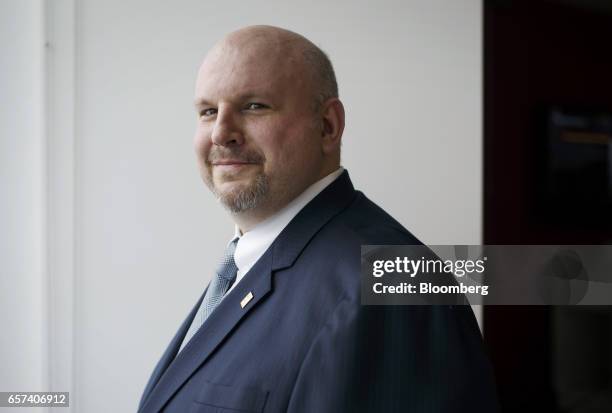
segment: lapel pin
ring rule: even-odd
[[[250,302],[253,297],[253,296],[252,292],[249,292],[242,300],[240,303],[241,307],[242,308],[243,308]]]

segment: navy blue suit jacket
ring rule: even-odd
[[[241,281],[224,299],[178,356],[177,351],[198,307],[199,301],[181,326],[156,367],[145,389],[139,408],[139,413],[166,412],[196,413],[215,412],[253,413],[264,412],[412,412],[497,412],[492,373],[483,349],[480,333],[469,306],[361,306],[360,301],[360,245],[365,244],[421,244],[405,228],[353,187],[346,171],[318,195],[294,218]],[[243,309],[240,303],[250,291],[253,297]]]

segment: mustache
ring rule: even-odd
[[[229,159],[235,160],[243,162],[254,163],[263,163],[265,159],[264,155],[252,150],[237,150],[233,149],[221,148],[210,152],[207,158],[207,163],[211,164],[217,161]]]

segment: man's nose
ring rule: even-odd
[[[211,137],[213,144],[223,146],[227,146],[240,145],[244,142],[244,138],[241,129],[237,120],[230,110],[218,111]]]

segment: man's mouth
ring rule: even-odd
[[[213,161],[212,164],[214,166],[226,166],[239,165],[237,166],[244,165],[248,165],[253,164],[255,163],[241,160],[234,160],[230,159],[228,160],[223,160]]]
[[[235,160],[230,159],[226,160],[222,160],[214,161],[211,163],[214,170],[220,173],[234,173],[239,172],[245,170],[250,167],[255,165],[257,163],[240,160]]]

